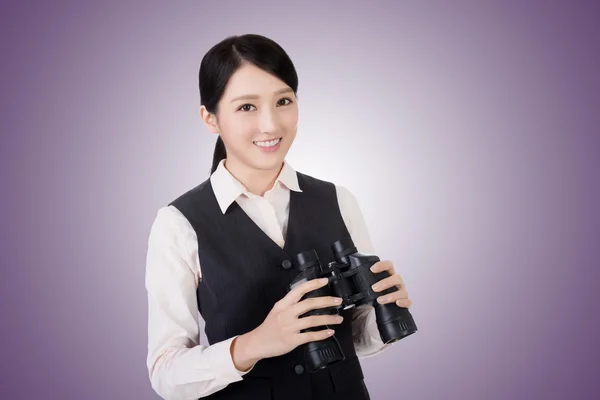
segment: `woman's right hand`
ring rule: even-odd
[[[304,295],[327,284],[327,278],[310,280],[295,287],[283,298],[275,304],[261,325],[250,332],[240,336],[235,339],[231,350],[234,363],[239,370],[246,371],[261,359],[283,355],[291,351],[300,345],[310,342],[322,340],[332,336],[334,332],[330,328],[317,331],[299,332],[304,329],[342,323],[343,318],[337,314],[331,315],[319,315],[297,318],[310,310],[338,306],[341,302],[341,298],[337,297],[323,296],[301,300]]]

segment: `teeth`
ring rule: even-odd
[[[253,143],[260,147],[270,147],[275,145],[279,143],[280,139],[273,139],[275,140],[268,141],[264,141],[260,142],[256,141]]]

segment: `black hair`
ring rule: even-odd
[[[265,71],[274,75],[291,87],[295,95],[297,95],[298,79],[294,65],[288,55],[281,46],[271,39],[257,34],[246,34],[239,36],[230,36],[213,46],[202,59],[199,71],[199,82],[200,104],[205,106],[209,113],[216,114],[219,102],[224,92],[229,79],[238,68],[245,63],[250,63]],[[220,161],[226,157],[226,149],[220,135],[216,142],[210,174],[214,173]]]

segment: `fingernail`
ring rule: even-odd
[[[333,335],[334,334],[334,330],[328,330],[327,333],[327,335]]]
[[[375,291],[378,291],[380,287],[380,285],[376,283],[377,284],[372,285],[372,289]]]
[[[328,278],[322,278],[318,281],[322,284],[326,283],[328,282]]]
[[[340,298],[334,298],[333,301],[334,303],[338,304],[342,302],[342,299]]]
[[[384,303],[389,301],[390,300],[389,297],[379,297],[378,300],[380,303]]]

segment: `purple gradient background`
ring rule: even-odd
[[[4,276],[0,281],[2,353],[0,397],[4,399],[156,399],[146,371],[147,309],[144,275],[147,236],[157,209],[207,177],[215,139],[198,119],[197,73],[200,60],[209,47],[228,35],[252,32],[271,36],[289,52],[300,74],[300,131],[287,159],[296,169],[347,186],[359,199],[379,256],[392,260],[407,283],[419,332],[378,356],[362,360],[372,399],[600,399],[599,301],[600,219],[596,206],[600,201],[600,8],[597,2],[345,2],[217,2],[100,4],[3,2],[0,25],[2,53],[2,125],[0,169],[2,207],[0,251]]]

